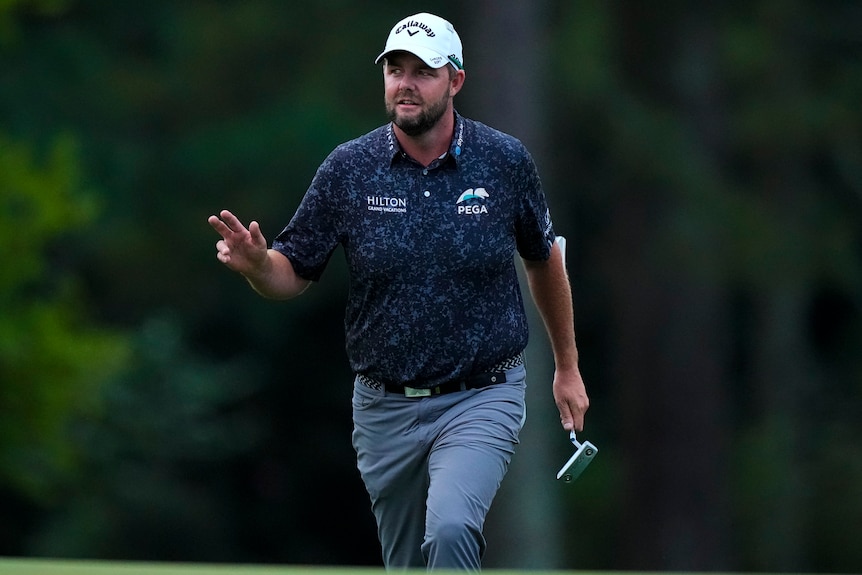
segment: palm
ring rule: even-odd
[[[230,211],[224,210],[217,216],[210,216],[208,222],[223,238],[217,242],[217,258],[229,268],[243,274],[251,273],[259,269],[264,264],[267,254],[267,243],[261,231],[258,223],[253,221],[247,229]]]

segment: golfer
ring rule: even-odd
[[[269,248],[257,221],[246,226],[227,209],[208,221],[223,238],[217,243],[217,259],[243,276],[264,298],[287,299],[298,295],[319,279],[336,247],[341,244],[349,270],[350,284],[345,313],[346,349],[353,372],[353,440],[359,470],[369,494],[387,570],[417,567],[479,570],[486,543],[482,533],[486,515],[508,467],[525,418],[525,371],[523,351],[528,341],[528,327],[514,260],[516,251],[523,262],[530,291],[548,331],[555,363],[553,393],[564,429],[581,431],[588,400],[578,366],[570,288],[537,170],[527,150],[517,139],[456,113],[452,102],[466,82],[460,37],[448,21],[423,12],[403,19],[394,26],[377,61],[382,67],[387,124],[337,147],[322,163],[293,217]]]

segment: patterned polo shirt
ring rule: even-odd
[[[521,352],[527,345],[528,327],[514,260],[515,250],[526,260],[548,260],[555,235],[536,166],[523,144],[511,136],[457,114],[453,139],[449,152],[426,168],[403,153],[389,123],[338,147],[322,163],[291,221],[274,241],[273,248],[288,257],[298,275],[317,282],[336,247],[342,244],[348,266],[350,282],[345,317],[346,351],[353,371],[386,383],[426,388],[487,371],[494,365]]]

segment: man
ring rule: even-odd
[[[293,218],[269,248],[257,222],[246,227],[226,209],[208,221],[223,238],[217,243],[217,259],[244,276],[255,290],[267,298],[285,299],[297,296],[320,277],[334,249],[341,243],[348,263],[350,284],[345,320],[347,354],[355,375],[353,399],[354,442],[359,470],[369,493],[387,569],[422,567],[479,570],[485,543],[482,533],[485,517],[508,466],[525,418],[523,351],[527,343],[527,323],[514,263],[516,249],[523,260],[531,293],[549,332],[555,363],[553,391],[564,429],[581,431],[588,400],[578,366],[570,288],[535,165],[520,141],[455,113],[452,100],[465,83],[461,42],[450,22],[423,12],[396,23],[376,63],[382,63],[386,110],[391,123],[337,147],[321,165]]]

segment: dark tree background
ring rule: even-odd
[[[550,398],[551,361],[541,326],[534,315],[528,424],[509,476],[489,517],[488,567],[610,569],[861,572],[862,550],[857,542],[862,511],[862,22],[862,5],[851,0],[716,3],[607,1],[411,2],[149,1],[11,0],[0,8],[0,555],[273,563],[380,564],[375,529],[350,445],[350,374],[343,351],[342,314],[347,285],[343,258],[337,253],[322,281],[296,302],[265,302],[217,262],[207,216],[226,206],[246,220],[258,219],[270,240],[289,219],[319,163],[334,146],[384,123],[380,70],[372,64],[393,22],[413,12],[432,10],[454,22],[465,44],[466,87],[455,103],[461,112],[520,137],[535,154],[559,232],[567,236],[582,367],[592,399],[585,436],[601,447],[596,461],[574,485],[557,485],[552,475],[571,452]]]

